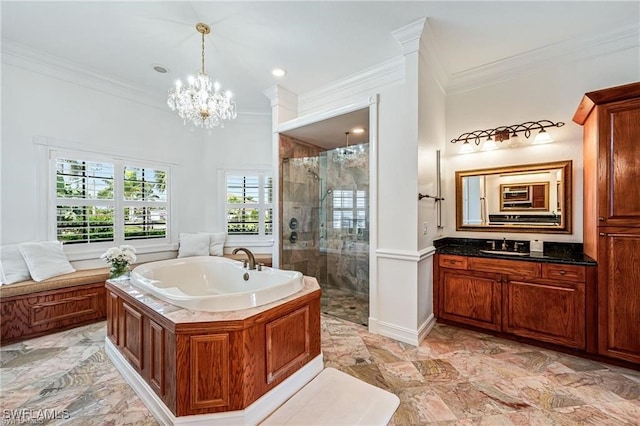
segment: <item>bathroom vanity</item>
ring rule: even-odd
[[[444,238],[435,242],[437,251],[434,267],[434,311],[437,318],[446,322],[467,325],[503,333],[507,336],[528,338],[582,351],[596,351],[596,288],[597,270],[595,261],[583,255],[580,244],[550,244],[544,255],[528,253],[528,242],[523,242],[520,251],[508,250],[491,250],[491,245],[485,240],[450,238]]]

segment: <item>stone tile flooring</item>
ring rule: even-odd
[[[322,345],[326,367],[336,368],[400,396],[401,404],[391,421],[391,425],[583,425],[640,425],[640,372],[616,367],[445,325],[437,325],[423,343],[417,347],[368,333],[365,327],[323,314],[322,323]],[[45,421],[40,424],[99,425],[152,425],[156,422],[132,390],[124,381],[104,353],[105,322],[2,347],[0,351],[0,406],[4,410],[2,424],[20,424],[7,410],[20,410],[33,416],[41,410],[56,410],[68,419]]]
[[[362,297],[359,297],[350,292],[330,287],[326,287],[321,285],[322,289],[321,306],[322,313],[343,319],[358,324],[368,326],[369,306],[369,300]]]

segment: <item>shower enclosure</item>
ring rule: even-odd
[[[323,290],[322,312],[364,325],[368,324],[369,290],[369,144],[365,143],[321,152],[317,155],[297,158],[285,158],[282,162],[282,185],[281,268],[297,270],[307,275],[316,277]]]

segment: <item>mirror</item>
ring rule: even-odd
[[[456,172],[456,229],[463,231],[479,231],[549,233],[571,233],[572,203],[572,160],[558,162],[535,164]]]

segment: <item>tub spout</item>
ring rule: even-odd
[[[250,270],[255,270],[256,268],[256,263],[255,258],[253,254],[249,249],[240,247],[233,250],[232,254],[236,254],[241,251],[245,253],[247,255],[248,259],[248,265]]]

